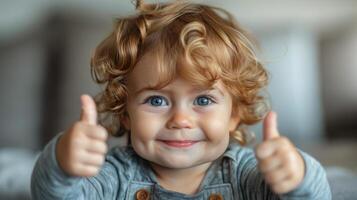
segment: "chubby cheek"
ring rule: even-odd
[[[215,143],[215,144],[220,143],[225,141],[222,141],[228,138],[229,140],[229,130],[228,128],[229,118],[227,115],[227,111],[225,114],[222,109],[222,112],[210,112],[203,115],[201,117],[200,124],[201,122],[201,127],[204,127],[203,130],[204,131],[206,136],[209,141]]]
[[[135,142],[140,142],[145,143],[155,139],[157,134],[163,126],[162,121],[158,116],[153,116],[149,114],[135,112],[131,117],[131,127],[132,141]]]
[[[228,120],[226,116],[222,114],[221,116],[220,114],[216,112],[213,114],[207,114],[203,117],[201,122],[205,124],[200,127],[204,127],[204,131],[206,136],[206,138],[208,141],[206,144],[206,149],[205,154],[210,158],[214,160],[224,153],[229,143],[229,137]]]

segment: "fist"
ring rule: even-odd
[[[263,175],[265,180],[271,187],[271,188],[275,193],[280,194],[289,192],[294,189],[302,182],[305,172],[305,166],[303,158],[289,139],[285,137],[280,136],[277,127],[277,120],[276,113],[270,112],[264,120],[263,131],[263,142],[258,145],[255,149],[255,154],[258,161],[258,166],[260,171]]]
[[[89,95],[81,95],[81,101],[82,107],[80,120],[76,122],[60,137],[56,147],[56,157],[60,167],[64,171],[69,175],[74,176],[83,176],[88,177],[96,175],[99,171],[104,162],[105,155],[107,151],[107,146],[106,142],[108,135],[106,129],[97,124],[97,114],[95,102]]]

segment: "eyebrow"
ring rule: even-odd
[[[145,91],[148,91],[157,90],[164,93],[171,93],[171,91],[162,89],[157,89],[159,88],[151,86],[147,86],[145,87],[144,87],[140,89],[134,93],[134,96],[136,96],[141,93]],[[218,87],[214,86],[206,89],[198,89],[196,88],[190,91],[190,92],[203,91],[207,91],[207,90],[211,91],[216,90],[223,96],[225,96],[224,94]]]
[[[145,91],[158,90],[158,88],[156,87],[151,86],[147,86],[145,87],[144,87],[140,89],[135,92],[134,91],[134,96],[136,96],[141,93]]]
[[[226,96],[224,94],[218,87],[214,86],[206,89],[195,89],[191,91],[218,91],[222,96]]]

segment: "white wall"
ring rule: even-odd
[[[319,71],[318,54],[318,39],[315,34],[307,30],[294,28],[288,28],[273,33],[260,35],[261,50],[263,63],[265,61],[267,67],[271,75],[271,81],[268,88],[271,96],[272,107],[278,114],[279,129],[282,134],[287,136],[296,143],[309,142],[315,142],[323,137],[323,123],[322,116],[323,112],[321,106]],[[253,128],[258,136],[262,134],[260,125]]]
[[[235,1],[231,0],[215,1],[206,1],[224,7],[232,12],[242,24],[247,25],[258,33],[262,47],[262,55],[272,73],[272,81],[269,87],[272,97],[272,105],[279,115],[279,126],[282,133],[288,136],[296,142],[315,141],[324,131],[322,119],[323,111],[320,104],[319,79],[318,71],[319,67],[319,37],[315,34],[317,30],[324,31],[338,29],[342,25],[350,24],[351,17],[357,13],[356,1],[326,1],[320,0],[312,4],[308,1],[289,1],[285,4],[286,0],[258,1]],[[95,19],[111,21],[115,16],[123,15],[133,11],[133,5],[128,1],[105,0],[101,5],[94,0],[64,1],[32,0],[15,0],[0,2],[0,44],[16,41],[18,36],[25,35],[42,26],[49,14],[55,11],[68,18],[70,24],[66,33],[67,41],[64,59],[67,76],[64,81],[63,88],[59,91],[61,99],[64,103],[58,111],[59,127],[65,127],[79,116],[79,95],[83,92],[96,93],[98,87],[94,86],[89,74],[89,64],[90,52],[104,35],[110,26],[100,27],[94,24],[80,24]],[[30,138],[37,137],[39,118],[40,112],[36,113],[41,102],[37,95],[41,89],[39,77],[43,70],[42,56],[43,51],[38,45],[38,40],[30,43],[18,45],[0,52],[1,78],[1,99],[1,125],[5,127],[1,133],[0,146],[15,144],[31,147],[35,145]],[[357,91],[355,93],[356,78],[354,77],[356,73],[357,32],[356,27],[347,34],[337,36],[322,46],[328,50],[324,52],[324,64],[322,71],[326,71],[325,75],[324,94],[326,112],[329,120],[334,120],[335,115],[343,115],[355,107]],[[15,80],[20,82],[8,91],[9,84]],[[259,126],[254,128],[259,136],[261,131]],[[16,143],[18,137],[23,137],[23,141]],[[19,114],[18,109],[27,113]],[[256,10],[261,7],[270,9]],[[314,28],[313,32],[305,27]],[[23,136],[27,131],[32,133]],[[283,29],[288,24],[292,26]],[[54,131],[61,131],[56,127]],[[332,80],[341,80],[336,83]],[[317,8],[320,12],[315,12]]]

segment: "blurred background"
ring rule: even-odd
[[[84,93],[95,95],[102,89],[91,80],[89,61],[94,48],[112,29],[113,19],[130,14],[134,14],[134,7],[130,0],[64,0],[60,1],[42,0],[0,0],[0,131],[0,200],[2,195],[27,197],[29,192],[29,176],[36,155],[53,136],[64,130],[79,118],[80,108],[79,96]],[[287,136],[300,148],[314,156],[326,167],[340,167],[347,170],[357,172],[357,48],[357,1],[353,0],[246,0],[199,1],[193,1],[225,8],[234,15],[241,24],[255,36],[260,45],[259,56],[270,72],[271,76],[269,91],[273,109],[278,113],[279,129],[283,135]],[[255,131],[259,143],[261,132],[261,123],[251,128]],[[23,182],[13,180],[14,173],[18,177],[23,173]]]

